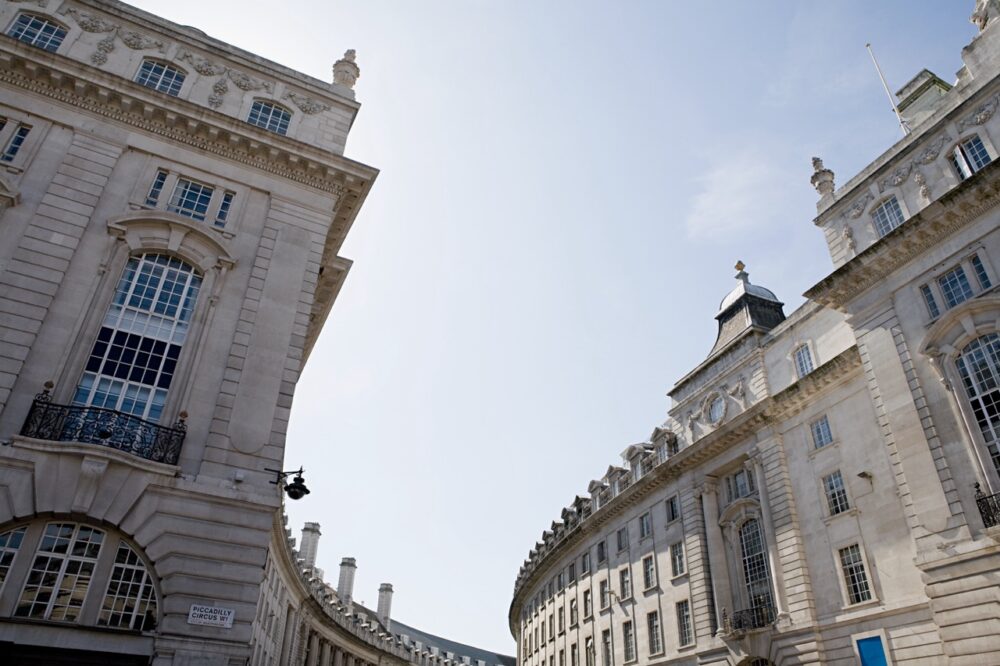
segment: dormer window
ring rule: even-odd
[[[55,52],[61,44],[68,31],[62,26],[42,16],[30,14],[20,14],[8,30],[7,35],[35,47],[51,52]]]
[[[247,120],[248,123],[282,135],[286,135],[292,113],[278,105],[267,101],[258,100],[254,102]]]
[[[135,79],[137,83],[172,96],[178,96],[186,75],[175,67],[146,58],[142,63]]]
[[[904,216],[899,203],[895,196],[891,196],[872,211],[871,216],[877,234],[880,238],[886,235],[904,222]]]
[[[965,180],[990,163],[991,159],[981,139],[976,135],[955,146],[948,156],[960,180]]]

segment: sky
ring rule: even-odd
[[[734,262],[744,260],[752,282],[771,288],[791,311],[803,303],[802,293],[832,270],[821,232],[812,224],[817,196],[809,183],[812,156],[821,156],[842,184],[902,137],[864,44],[871,42],[893,91],[926,67],[951,83],[975,29],[968,21],[974,1],[885,0],[731,2],[512,0],[285,0],[280,5],[230,0],[132,0],[137,6],[324,80],[345,49],[355,48],[361,75],[355,90],[362,105],[345,154],[382,170],[340,254],[355,262],[298,385],[286,450],[286,470],[304,466],[311,495],[287,507],[295,534],[307,520],[322,524],[318,562],[334,585],[342,556],[357,558],[356,599],[374,608],[380,582],[394,584],[393,617],[426,631],[511,655],[516,650],[506,620],[516,573],[544,528],[631,444],[641,442],[666,418],[672,383],[704,359],[715,339],[717,306],[734,284]]]

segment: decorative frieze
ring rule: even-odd
[[[102,65],[107,62],[108,56],[115,48],[116,40],[120,40],[125,46],[133,50],[146,50],[156,48],[163,52],[163,43],[133,30],[125,29],[121,25],[71,7],[65,7],[58,12],[74,19],[79,27],[86,32],[95,33],[110,33],[98,43],[97,48],[90,56],[91,62],[96,65]]]
[[[1000,93],[998,93],[977,108],[970,114],[958,122],[959,131],[963,131],[969,127],[982,125],[991,119],[997,108],[1000,103]]]
[[[226,94],[229,90],[229,82],[233,83],[236,87],[244,91],[264,90],[269,93],[273,93],[273,83],[257,79],[245,73],[233,69],[225,65],[215,63],[188,51],[183,51],[179,56],[179,60],[188,61],[196,72],[204,76],[218,76],[219,78],[213,83],[212,92],[207,99],[209,106],[213,108],[218,108],[223,104]]]
[[[303,95],[292,92],[287,92],[283,99],[290,99],[304,114],[311,115],[329,110],[330,106]]]

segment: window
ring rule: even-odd
[[[856,604],[871,600],[872,596],[858,543],[839,550],[839,554],[848,596],[849,604]]]
[[[178,178],[173,193],[167,207],[167,210],[201,221],[205,220],[206,214],[214,189],[207,185],[183,178]]]
[[[829,511],[831,516],[847,511],[850,508],[841,472],[838,470],[824,477],[823,482],[825,493],[827,499]]]
[[[153,207],[157,206],[159,198],[162,192],[168,173],[163,170],[158,170],[145,201],[145,205]]]
[[[607,558],[606,545],[606,541],[602,541],[597,544],[597,560],[598,564],[604,563]]]
[[[592,617],[592,594],[590,589],[584,590],[582,595],[583,601],[583,609],[584,619]]]
[[[991,333],[974,340],[965,346],[957,360],[956,364],[972,408],[973,413],[995,468],[1000,474],[1000,333]]]
[[[544,641],[546,636],[545,631],[545,620],[543,619],[540,623],[540,632],[541,640],[543,640]]]
[[[982,141],[978,136],[974,136],[955,146],[948,157],[961,180],[965,180],[991,162],[990,158]]]
[[[145,566],[136,553],[125,542],[120,542],[103,604],[98,621],[98,625],[140,630],[152,629],[156,622],[156,600],[152,582]]]
[[[576,598],[570,600],[569,606],[570,612],[570,626],[574,626],[578,624],[578,606]]]
[[[599,584],[599,597],[600,607],[602,610],[608,608],[610,604],[610,592],[608,580],[602,580]]]
[[[591,553],[587,552],[582,555],[580,565],[581,575],[590,573],[591,564],[590,561],[590,554]]]
[[[623,600],[628,599],[632,597],[632,588],[631,583],[630,570],[628,566],[627,566],[619,570],[621,598]]]
[[[561,591],[565,588],[566,573],[565,571],[561,571],[556,575],[557,585],[557,590]]]
[[[552,641],[555,639],[555,628],[554,613],[549,613],[549,640]],[[545,639],[544,632],[541,639],[543,640]]]
[[[951,308],[967,300],[973,296],[973,292],[968,279],[962,266],[959,265],[940,276],[937,280],[947,308]]]
[[[678,498],[676,495],[666,499],[666,506],[667,522],[673,522],[679,518],[679,505]]]
[[[257,126],[282,135],[286,135],[291,116],[289,111],[273,103],[258,100],[254,102],[247,120],[250,124]]]
[[[558,653],[558,660],[559,666],[565,666],[565,651],[564,649],[560,649]]]
[[[50,52],[55,52],[61,44],[67,33],[66,29],[54,22],[44,17],[30,14],[19,14],[6,34],[18,40]]]
[[[693,642],[693,635],[691,621],[690,605],[689,600],[684,600],[676,604],[676,612],[678,632],[678,641],[680,646],[686,646]]]
[[[6,145],[2,155],[0,155],[0,161],[9,162],[13,161],[20,150],[31,129],[30,125],[19,124],[13,135]]]
[[[652,525],[650,513],[648,512],[641,515],[639,519],[639,526],[640,538],[645,538],[651,535],[652,531]]]
[[[558,630],[560,634],[564,632],[565,628],[565,615],[564,608],[560,607],[557,612],[558,622]]]
[[[873,210],[871,215],[877,235],[881,238],[903,223],[904,217],[898,201],[895,196],[891,197]]]
[[[974,253],[933,280],[920,286],[920,291],[930,318],[935,319],[944,311],[952,308],[986,290],[992,288],[992,282],[985,264],[978,253]]]
[[[819,449],[833,442],[832,433],[827,416],[825,414],[810,425],[814,448]]]
[[[101,549],[105,532],[86,526],[70,523],[48,523],[15,611],[15,616],[58,621],[73,621],[77,619],[87,593]]]
[[[923,297],[929,314],[932,319],[937,318],[940,314],[940,310],[935,299],[934,295],[929,286],[925,284],[920,287],[921,293]]]
[[[723,417],[725,412],[726,404],[724,399],[721,395],[717,395],[710,403],[708,411],[708,421],[713,424],[719,422]]]
[[[173,66],[147,59],[142,62],[135,79],[137,83],[172,96],[178,96],[186,74]]]
[[[236,194],[230,191],[225,191],[214,223],[215,228],[224,228],[230,212],[235,195]]]
[[[794,352],[794,361],[797,374],[799,378],[803,378],[815,369],[814,368],[812,356],[808,345],[803,344],[796,348]]]
[[[575,562],[568,564],[567,572],[567,576],[569,584],[575,583],[577,578],[576,573],[576,566]]]
[[[975,254],[969,259],[972,266],[981,290],[990,289],[992,286],[991,281],[986,271],[984,264],[978,254]]]
[[[585,662],[586,666],[595,666],[595,662],[594,645],[593,637],[588,636],[585,640]]]
[[[625,663],[633,662],[636,658],[635,641],[634,629],[632,621],[625,621],[622,626],[624,658]]]
[[[684,574],[686,570],[685,565],[685,559],[683,543],[681,542],[676,542],[670,546],[672,575],[676,577]]]
[[[655,565],[653,555],[648,555],[642,559],[643,583],[643,589],[648,590],[652,588],[656,585]]]
[[[145,254],[128,261],[75,393],[73,403],[116,410],[156,422],[160,418],[182,346],[186,338],[201,279],[190,265],[165,255]]]
[[[570,656],[571,654],[570,662],[571,666],[579,666],[578,651],[578,644],[575,643],[570,646]]]
[[[744,579],[746,587],[747,599],[751,608],[768,608],[773,607],[769,567],[762,533],[759,522],[755,519],[750,519],[743,524],[739,531]]]
[[[649,655],[657,655],[663,651],[662,635],[658,610],[647,614],[647,628],[649,639]]]
[[[25,527],[20,527],[0,534],[0,589],[1,589],[12,564],[14,557],[19,549],[25,533]]]
[[[611,631],[607,629],[602,631],[602,637],[601,641],[602,647],[602,666],[613,666],[613,656],[611,638]]]
[[[628,535],[627,526],[620,528],[616,532],[617,547],[618,553],[628,548]]]
[[[726,484],[728,501],[731,502],[741,498],[749,496],[755,492],[755,486],[752,474],[747,469],[742,469],[737,472],[726,477]]]

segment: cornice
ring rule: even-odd
[[[222,157],[339,197],[348,189],[360,191],[366,182],[375,178],[378,172],[373,168],[287,137],[268,132],[180,98],[152,97],[153,92],[135,83],[58,54],[47,53],[4,36],[0,40],[0,82],[40,95],[49,99],[204,152]]]
[[[992,162],[912,217],[805,292],[804,296],[829,307],[845,311],[848,303],[878,284],[898,269],[930,249],[939,246],[942,240],[956,233],[1000,203],[1000,162]]]
[[[566,554],[610,522],[651,494],[659,490],[668,482],[676,479],[750,436],[765,426],[794,415],[810,404],[816,395],[848,377],[862,365],[857,345],[847,349],[806,376],[774,395],[758,402],[720,428],[704,436],[665,461],[563,535],[561,539],[550,546],[516,582],[508,618],[511,631],[516,636],[515,628],[519,619],[516,611],[525,601],[522,595],[550,575]]]

